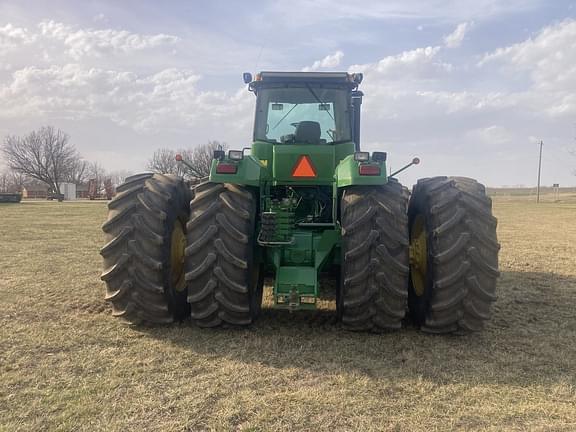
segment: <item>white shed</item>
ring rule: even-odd
[[[64,196],[64,200],[75,200],[76,198],[76,185],[73,183],[61,183],[60,186],[60,190],[61,192]]]

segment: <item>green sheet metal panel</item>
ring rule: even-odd
[[[327,145],[314,145],[287,144],[283,145],[274,145],[273,154],[273,171],[272,173],[274,185],[288,184],[301,185],[314,185],[329,184],[333,182],[334,170],[335,162],[334,147]],[[302,156],[308,157],[316,174],[315,176],[307,177],[294,177],[293,172]]]

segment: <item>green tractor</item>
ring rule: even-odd
[[[244,73],[244,81],[257,98],[253,142],[249,152],[243,150],[215,151],[209,180],[192,188],[180,177],[148,173],[131,176],[117,190],[118,194],[109,204],[109,216],[103,227],[108,241],[102,249],[107,296],[113,307],[113,314],[134,323],[165,323],[190,319],[200,327],[251,325],[260,313],[265,275],[273,277],[273,307],[291,311],[315,309],[319,298],[319,277],[327,273],[336,276],[336,315],[346,329],[377,332],[400,328],[406,317],[424,331],[436,333],[478,331],[490,316],[490,305],[495,299],[499,246],[496,236],[496,222],[484,186],[471,179],[459,177],[434,177],[419,180],[411,194],[395,178],[387,175],[386,153],[360,151],[361,74],[304,72],[261,72],[254,77]]]

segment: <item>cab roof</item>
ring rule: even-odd
[[[360,73],[334,72],[289,72],[263,71],[256,75],[250,85],[251,89],[259,87],[263,84],[272,83],[320,83],[343,84],[348,86],[353,89],[357,87],[362,81],[363,75]]]
[[[363,77],[361,73],[333,72],[278,72],[262,71],[256,75],[249,84],[248,89],[256,93],[257,89],[266,84],[300,84],[298,83],[343,85],[351,90],[355,90],[362,81]],[[251,79],[250,74],[246,74]]]
[[[273,81],[280,80],[278,81],[295,80],[306,80],[315,79],[330,80],[342,82],[349,81],[349,74],[345,72],[283,72],[261,71],[256,77],[256,81],[259,78],[264,81]]]

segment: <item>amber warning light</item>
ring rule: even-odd
[[[307,155],[302,155],[298,160],[294,167],[292,174],[292,177],[316,177],[316,171],[310,159]]]

